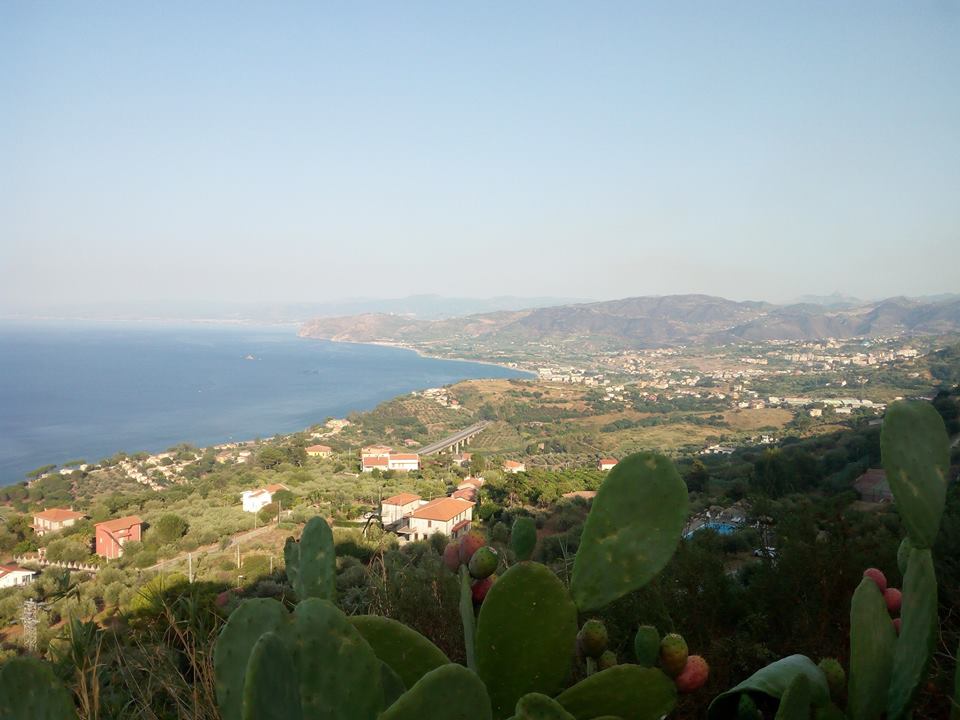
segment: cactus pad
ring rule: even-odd
[[[716,697],[711,703],[708,710],[708,720],[722,720],[747,711],[737,709],[747,707],[757,708],[752,700],[746,702],[747,693],[760,693],[779,700],[798,674],[804,674],[808,679],[811,691],[811,703],[818,707],[828,705],[830,697],[828,685],[824,674],[814,662],[804,655],[796,654],[777,661],[762,668],[733,688]],[[882,602],[882,598],[873,580],[865,579],[872,587]]]
[[[891,674],[896,636],[883,596],[874,582],[868,578],[864,578],[856,589],[851,604],[850,654],[848,692],[848,713],[858,720],[870,720],[881,717],[886,706],[886,700]]]
[[[935,643],[937,632],[937,587],[931,551],[913,549],[910,554],[904,579],[901,634],[896,641],[892,674],[887,701],[887,717],[891,720],[909,717],[910,708],[920,683],[927,677],[927,668]]]
[[[349,621],[360,633],[371,647],[378,658],[388,665],[400,678],[406,688],[410,688],[427,672],[450,662],[446,655],[429,640],[416,631],[397,621],[384,617],[368,615],[350,617]]]
[[[24,656],[11,658],[0,665],[0,720],[75,720],[77,716],[70,693],[55,676],[49,665],[33,657]]]
[[[659,656],[661,637],[657,628],[650,625],[643,625],[638,628],[634,641],[634,648],[636,660],[636,664],[645,667],[654,667]]]
[[[476,657],[477,671],[490,691],[494,717],[501,718],[508,717],[521,697],[534,691],[550,695],[559,690],[570,669],[577,631],[577,611],[560,580],[545,566],[529,562],[522,562],[511,567],[491,588],[480,610],[476,636]]]
[[[624,595],[645,585],[665,566],[677,548],[688,512],[688,492],[672,461],[660,455],[649,453],[637,453],[618,463],[601,485],[586,521],[573,568],[571,593],[578,607],[585,612],[603,607]]]
[[[261,636],[252,649],[247,667],[243,696],[242,720],[302,720],[298,674],[291,654],[285,642],[275,632],[267,632]]]
[[[537,540],[536,524],[533,518],[525,517],[518,517],[513,524],[510,537],[511,547],[517,561],[529,560],[532,556]]]
[[[330,527],[322,517],[313,517],[307,523],[300,538],[298,558],[298,568],[295,574],[297,578],[294,588],[300,600],[311,598],[317,598],[336,602],[336,560],[333,536]]]
[[[243,601],[231,615],[221,630],[214,649],[214,668],[218,706],[224,720],[241,720],[242,714],[245,676],[251,652],[259,639],[264,633],[278,630],[285,625],[289,615],[281,603],[273,599],[262,598]]]
[[[515,720],[576,720],[556,700],[540,693],[530,693],[520,698],[517,703],[514,716]]]
[[[809,720],[811,713],[811,689],[808,677],[802,673],[796,675],[782,696],[776,715],[774,720]]]
[[[446,664],[429,672],[379,716],[379,720],[410,720],[414,718],[428,718],[432,720],[491,720],[490,702],[485,686],[475,673],[458,664]]]
[[[884,468],[900,514],[914,548],[930,548],[937,534],[945,504],[947,471],[949,466],[949,441],[942,418],[930,403],[923,401],[900,401],[891,405],[885,414],[881,438],[881,451]]]
[[[676,704],[677,693],[673,682],[657,668],[644,668],[634,665],[618,665],[590,676],[566,690],[557,697],[557,701],[578,720],[591,720],[599,716],[612,715],[628,720],[658,720],[671,712]]]

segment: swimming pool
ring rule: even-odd
[[[706,523],[686,533],[684,536],[687,540],[700,530],[708,529],[713,530],[721,535],[731,535],[738,527],[729,523],[715,521]]]

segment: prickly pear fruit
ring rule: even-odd
[[[481,604],[495,581],[497,576],[494,574],[482,579],[476,580],[471,586],[471,592],[474,603]]]
[[[672,677],[676,676],[682,672],[687,662],[688,656],[688,647],[686,642],[682,636],[675,633],[667,634],[661,641],[660,646],[660,662],[664,672]]]
[[[583,625],[577,636],[577,643],[580,650],[584,657],[599,659],[607,648],[608,638],[607,630],[604,624],[600,620],[592,619],[586,621]]]
[[[461,564],[467,565],[475,552],[486,544],[483,536],[476,532],[469,532],[460,539],[458,548],[459,558]]]
[[[459,547],[457,543],[450,542],[445,548],[442,556],[442,560],[445,566],[453,572],[457,572],[460,564],[459,553]]]
[[[616,666],[618,663],[616,654],[611,650],[605,650],[600,656],[597,661],[597,666],[599,670],[604,670]]]
[[[482,579],[491,575],[496,571],[499,561],[499,557],[495,549],[489,546],[485,546],[478,549],[471,557],[469,563],[469,571],[472,577],[476,579]]]
[[[884,598],[888,611],[893,615],[899,614],[902,602],[902,594],[900,590],[896,588],[887,588],[884,592]]]
[[[638,628],[634,642],[634,647],[637,665],[648,667],[652,667],[656,662],[659,654],[661,638],[659,632],[656,627],[648,625],[643,625]]]
[[[902,625],[902,621],[899,617],[893,619],[893,625],[897,635],[899,636],[901,632]]]
[[[883,572],[876,568],[869,568],[863,572],[863,577],[868,577],[875,582],[882,593],[887,589],[887,580]]]
[[[687,659],[684,668],[674,680],[678,690],[682,693],[688,693],[696,691],[706,683],[709,675],[709,666],[703,657],[696,655],[690,655]]]
[[[825,677],[830,691],[830,696],[835,700],[842,698],[846,688],[846,674],[841,664],[835,658],[823,658],[818,665]]]

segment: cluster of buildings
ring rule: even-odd
[[[401,542],[424,540],[437,533],[443,533],[452,539],[456,539],[469,531],[472,523],[474,506],[477,501],[479,488],[484,484],[483,478],[469,477],[464,479],[450,495],[437,498],[428,501],[413,493],[402,493],[383,500],[381,504],[381,518],[385,528],[396,533]]]
[[[414,391],[410,395],[422,397],[426,399],[434,401],[443,407],[458,410],[462,409],[462,407],[457,399],[451,396],[447,388],[429,388],[422,391]]]
[[[140,541],[142,537],[143,522],[138,516],[132,515],[97,523],[94,527],[93,549],[96,554],[106,559],[115,559],[123,556],[123,548],[128,542]],[[83,513],[64,508],[52,508],[34,513],[31,527],[38,536],[59,532],[72,526],[86,517]]]
[[[418,471],[421,467],[419,453],[399,453],[394,451],[392,447],[381,445],[363,447],[361,451],[361,472],[368,473],[377,470],[385,471],[390,470],[403,472]]]
[[[542,381],[547,382],[577,384],[582,384],[588,386],[606,385],[609,381],[605,380],[603,374],[597,373],[590,373],[581,369],[573,367],[565,367],[547,366],[537,368],[538,378]]]

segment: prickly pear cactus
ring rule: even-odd
[[[671,712],[676,704],[677,692],[674,684],[661,670],[654,668],[644,668],[634,665],[618,665],[592,675],[567,689],[556,698],[557,702],[578,720],[589,720],[604,715],[613,715],[626,720],[658,720]]]
[[[850,658],[848,693],[848,711],[854,720],[870,720],[881,717],[886,707],[886,698],[891,676],[896,636],[883,596],[873,579],[864,577],[854,593],[851,605]]]
[[[309,520],[304,528],[299,543],[288,538],[284,551],[288,578],[299,599],[317,598],[336,602],[336,560],[333,536],[330,527],[322,517],[314,517]]]
[[[533,518],[525,517],[519,517],[514,522],[510,536],[511,546],[517,561],[529,560],[532,556],[537,540],[536,524]]]
[[[401,679],[405,687],[410,688],[426,673],[450,662],[446,655],[429,640],[414,630],[395,620],[379,616],[364,615],[349,617],[350,623],[356,628],[371,647],[378,658],[389,666]]]
[[[290,652],[287,646],[275,632],[267,632],[260,637],[253,648],[246,668],[246,680],[243,691],[243,720],[303,720],[297,672]]]
[[[475,673],[458,664],[447,664],[429,672],[379,716],[379,720],[410,720],[418,718],[428,718],[432,720],[491,720],[490,700],[485,686]]]
[[[930,658],[934,648],[937,632],[937,587],[931,551],[914,549],[910,553],[904,580],[902,609],[901,613],[902,625],[900,634],[896,641],[891,680],[888,693],[887,716],[891,720],[908,717],[911,705],[921,682],[925,679]]]
[[[784,693],[782,697],[774,720],[809,720],[811,713],[811,691],[810,682],[805,674],[797,674]]]
[[[49,665],[35,658],[24,656],[10,659],[0,665],[0,720],[75,720],[77,716],[71,694],[55,676]]]
[[[881,449],[884,468],[900,514],[914,548],[931,548],[937,534],[945,503],[947,470],[949,466],[949,441],[942,418],[930,403],[923,401],[900,401],[891,405],[886,412],[881,437]]]
[[[215,649],[214,658],[218,703],[224,720],[240,720],[244,718],[244,704],[247,699],[269,694],[270,688],[253,689],[250,685],[267,681],[272,676],[266,672],[251,673],[251,660],[255,647],[263,635],[273,633],[291,655],[303,717],[319,720],[373,720],[384,706],[381,664],[371,647],[333,604],[325,600],[310,598],[300,603],[291,616],[275,599],[246,600],[232,615],[221,631]]]
[[[811,703],[817,707],[827,706],[830,699],[829,689],[826,678],[818,666],[806,656],[798,654],[783,658],[762,668],[733,688],[716,697],[712,702],[708,710],[708,720],[724,720],[735,715],[738,711],[738,707],[757,708],[752,700],[746,703],[743,699],[749,697],[747,693],[762,694],[778,700],[782,698],[787,689],[799,673],[806,676],[811,689]],[[874,592],[880,594],[872,580],[865,580],[873,585]]]
[[[577,616],[576,609],[564,586],[554,573],[544,566],[530,562],[521,562],[511,567],[491,588],[482,605],[477,622],[476,641],[476,660],[477,670],[490,692],[494,718],[506,718],[512,713],[517,702],[523,695],[534,692],[551,695],[560,689],[570,669],[577,630]]]
[[[637,453],[618,463],[601,485],[585,524],[574,565],[571,584],[571,593],[580,611],[594,610],[605,606],[629,592],[644,586],[667,564],[677,548],[688,511],[688,492],[672,461],[660,455],[649,453]]]
[[[564,709],[556,700],[540,693],[530,693],[520,698],[517,703],[514,715],[514,720],[576,720],[573,716]]]
[[[214,649],[214,670],[216,682],[217,702],[224,720],[241,720],[247,664],[254,647],[261,636],[268,632],[277,631],[285,626],[289,615],[282,604],[272,599],[261,598],[244,601],[231,615],[221,631]]]

